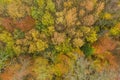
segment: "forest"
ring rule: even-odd
[[[0,80],[120,80],[120,0],[0,0]]]

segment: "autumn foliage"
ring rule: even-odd
[[[101,37],[100,37],[96,43],[95,42],[94,46],[96,50],[95,54],[96,53],[99,54],[103,53],[107,51],[111,51],[115,49],[117,44],[115,41],[106,35]]]
[[[0,80],[58,80],[113,80],[118,77],[119,71],[119,65],[118,61],[120,57],[118,56],[119,52],[120,44],[120,17],[119,12],[120,8],[119,5],[120,2],[111,0],[54,0],[0,0]],[[112,8],[111,6],[115,4]]]

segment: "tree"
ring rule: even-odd
[[[80,48],[83,52],[85,55],[86,56],[88,56],[86,57],[90,56],[94,54],[94,48],[89,44],[87,43],[85,44]]]
[[[95,30],[91,29],[91,31],[87,34],[86,39],[88,42],[92,43],[96,41],[97,39],[97,34]]]
[[[47,0],[46,2],[47,6],[46,4],[46,10],[53,12],[57,11],[55,9],[55,5],[53,1],[51,0]]]
[[[76,25],[77,17],[77,9],[75,7],[71,9],[66,12],[65,18],[67,27],[75,26]]]
[[[95,53],[100,54],[107,52],[105,51],[110,51],[114,49],[116,46],[116,42],[109,37],[110,36],[105,35],[103,36],[101,36],[93,45],[95,49]]]
[[[114,36],[119,36],[120,34],[120,23],[117,24],[113,27],[110,29],[110,34]]]
[[[48,26],[50,26],[54,24],[54,19],[52,15],[47,11],[46,11],[42,18],[42,20],[41,20],[43,25]]]

